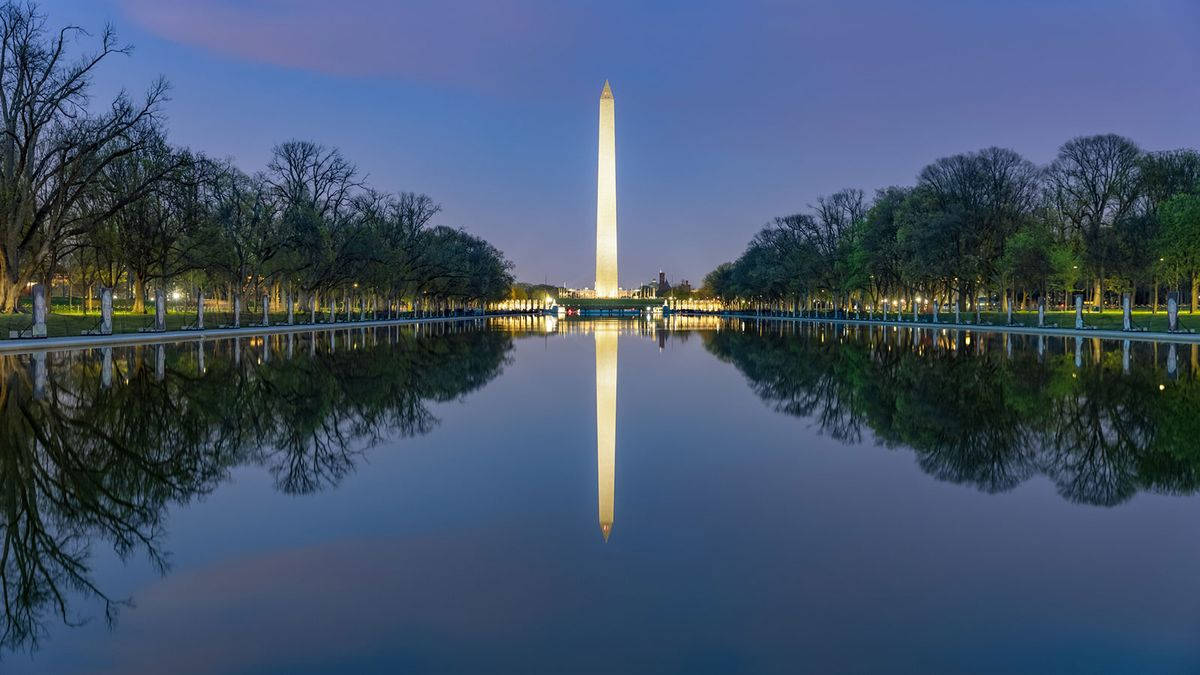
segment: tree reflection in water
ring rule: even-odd
[[[142,553],[165,572],[168,554],[162,549],[167,508],[213,491],[239,465],[264,465],[280,491],[304,494],[335,485],[353,469],[358,455],[381,439],[426,434],[438,424],[426,404],[461,397],[497,377],[513,344],[508,334],[456,325],[427,327],[365,328],[157,346],[122,347],[44,355],[0,356],[0,527],[3,531],[0,578],[4,614],[0,643],[6,650],[35,646],[52,619],[75,625],[89,618],[71,605],[86,598],[98,601],[109,623],[126,600],[109,596],[90,579],[89,558],[93,545],[108,544],[123,558]]]
[[[1168,494],[1194,494],[1200,487],[1200,418],[1200,389],[1197,346],[1047,337],[871,327],[748,323],[705,335],[707,350],[742,371],[756,394],[782,413],[810,419],[822,433],[846,443],[857,443],[868,433],[882,446],[912,448],[922,469],[939,480],[968,484],[987,492],[1008,491],[1039,473],[1053,481],[1061,495],[1072,502],[1104,506],[1120,505],[1141,491]]]

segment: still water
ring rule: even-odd
[[[671,322],[512,320],[473,324],[361,329],[0,358],[0,504],[3,673],[394,673],[1196,672],[1200,655],[1200,349],[1187,345],[687,319]]]

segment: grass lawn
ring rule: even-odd
[[[47,318],[47,337],[78,336],[82,331],[91,329],[97,325],[100,319],[98,311],[83,315],[79,308],[72,310],[65,307],[54,307]],[[113,333],[136,333],[141,328],[153,325],[153,312],[145,314],[126,311],[113,311]],[[7,339],[10,330],[26,329],[32,321],[30,313],[12,315],[0,313],[0,339]],[[195,322],[195,309],[168,311],[166,321],[167,330],[178,330]],[[228,312],[205,311],[205,324],[207,328],[215,328],[232,322],[232,314]],[[241,322],[243,326],[258,322],[262,314],[242,311]],[[270,314],[271,324],[286,322],[286,312]],[[307,314],[294,316],[297,322],[308,320]],[[357,318],[356,312],[352,315]]]
[[[1103,312],[1083,312],[1085,326],[1108,330],[1122,330],[1122,312],[1118,309],[1109,309]],[[1165,309],[1153,314],[1147,310],[1132,311],[1132,320],[1135,326],[1156,332],[1166,332],[1168,328],[1167,316]],[[1074,328],[1075,315],[1074,311],[1046,311],[1046,325],[1064,328]],[[1037,315],[1036,311],[1026,312],[1013,312],[1013,323],[1031,326],[1037,326]],[[1181,312],[1179,316],[1180,325],[1185,328],[1200,329],[1200,315],[1194,315]],[[983,321],[1001,325],[1007,322],[1007,314],[999,312],[990,313],[984,312]],[[963,313],[963,320],[974,322],[974,313]]]

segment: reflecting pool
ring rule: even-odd
[[[1200,346],[1185,344],[679,317],[667,321],[512,319],[324,331],[0,357],[1,668],[5,673],[636,672],[1193,672],[1200,663]]]

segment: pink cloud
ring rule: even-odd
[[[563,612],[577,612],[585,605],[576,580],[531,539],[515,543],[500,532],[473,531],[464,536],[434,536],[403,539],[345,540],[222,561],[196,570],[169,575],[136,593],[136,607],[123,613],[117,629],[96,646],[90,662],[110,664],[110,672],[174,674],[240,672],[257,667],[344,661],[363,651],[396,641],[434,636],[448,644],[463,642],[496,646],[540,631]]]
[[[165,39],[197,47],[234,58],[340,76],[396,77],[454,85],[485,86],[529,73],[570,45],[580,21],[570,4],[550,1],[482,0],[463,2],[420,0],[393,3],[364,0],[262,0],[203,2],[192,0],[122,0],[125,13],[145,29]]]

